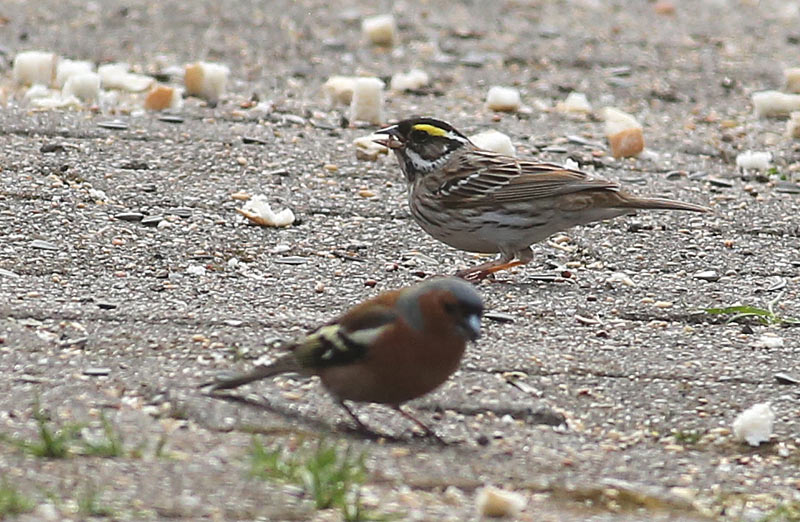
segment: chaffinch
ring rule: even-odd
[[[472,285],[457,278],[435,278],[412,287],[385,292],[353,307],[343,315],[286,347],[291,351],[268,365],[256,367],[250,374],[216,381],[211,385],[210,392],[237,387],[258,380],[285,373],[319,376],[323,385],[354,420],[360,430],[370,432],[344,401],[381,403],[390,406],[423,429],[425,433],[441,440],[429,427],[402,409],[401,404],[430,392],[439,386],[458,369],[467,342],[479,337],[483,301]]]

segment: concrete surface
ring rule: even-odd
[[[796,3],[775,1],[674,2],[674,13],[659,14],[666,2],[520,1],[486,2],[190,2],[9,0],[0,5],[0,75],[7,104],[0,112],[0,427],[7,436],[36,438],[33,406],[37,400],[56,423],[85,422],[97,433],[102,412],[140,457],[39,459],[0,443],[0,473],[38,506],[21,520],[80,518],[76,502],[93,487],[117,519],[337,520],[337,512],[315,510],[294,487],[248,478],[247,448],[255,431],[269,447],[323,438],[366,452],[369,474],[363,502],[402,519],[463,520],[475,518],[474,493],[486,483],[525,493],[528,503],[520,520],[755,520],[790,509],[800,493],[800,386],[778,382],[776,374],[800,377],[798,328],[729,322],[698,311],[737,303],[773,309],[781,317],[799,317],[800,205],[790,183],[797,176],[799,143],[784,136],[784,120],[758,120],[752,115],[751,92],[782,87],[782,68],[796,65],[800,33]],[[359,406],[362,418],[396,440],[366,440],[349,430],[349,420],[314,382],[280,378],[237,391],[240,401],[204,397],[195,386],[219,372],[246,369],[280,339],[291,339],[370,295],[479,262],[426,236],[408,215],[403,179],[393,158],[357,162],[351,142],[370,128],[340,127],[347,108],[328,106],[319,87],[332,74],[368,74],[384,77],[414,67],[428,70],[433,85],[417,93],[387,93],[387,120],[420,113],[445,118],[468,134],[491,128],[510,134],[521,155],[563,162],[568,156],[639,193],[658,194],[707,205],[715,211],[707,216],[654,212],[572,230],[556,242],[535,246],[535,262],[479,286],[491,312],[506,314],[514,322],[484,321],[484,337],[469,350],[462,369],[441,390],[409,405],[453,444],[446,447],[412,436],[410,426],[384,407]],[[229,91],[215,108],[189,98],[177,124],[158,120],[159,115],[117,110],[33,111],[18,102],[20,90],[11,83],[10,63],[16,51],[42,49],[97,62],[126,61],[149,73],[202,58],[231,67]],[[585,92],[596,109],[611,104],[634,114],[644,124],[648,155],[616,161],[605,150],[602,121],[547,111],[573,90]],[[294,209],[300,223],[280,230],[249,226],[236,211],[235,192],[266,193],[277,207]],[[729,429],[739,411],[768,400],[776,412],[774,436],[756,449],[734,440]],[[372,48],[360,36],[361,17],[391,11],[398,19],[402,43],[392,50]],[[518,114],[493,114],[482,105],[487,89],[494,84],[517,86],[528,109]],[[773,152],[774,175],[737,172],[735,154],[749,149]],[[114,218],[125,211],[165,217],[157,228]],[[254,114],[246,108],[250,99],[271,100],[271,113]],[[97,126],[112,119],[126,122],[124,131]],[[711,281],[693,277],[704,270],[717,272]]]

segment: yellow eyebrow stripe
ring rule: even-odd
[[[433,125],[427,124],[417,124],[412,127],[413,129],[423,131],[433,136],[446,136],[447,132],[440,128]]]

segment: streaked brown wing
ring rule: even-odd
[[[494,201],[499,202],[519,202],[556,196],[594,189],[619,190],[619,184],[600,178],[593,178],[581,171],[568,169],[556,164],[521,160],[487,151],[479,150],[468,156],[462,156],[457,163],[446,166],[444,174],[446,181],[440,185],[438,192],[442,200],[453,206],[469,207]]]

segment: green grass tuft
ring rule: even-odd
[[[20,493],[4,479],[0,483],[0,521],[10,516],[18,515],[27,512],[32,511],[34,507],[34,502],[24,496]]]
[[[783,295],[782,292],[779,296],[767,304],[767,308],[763,308],[747,305],[737,305],[715,308],[707,308],[703,310],[705,313],[713,315],[731,315],[727,322],[735,322],[744,319],[753,319],[764,325],[778,325],[783,326],[800,325],[800,319],[789,317],[780,316],[774,312],[774,306]]]
[[[269,449],[264,446],[258,437],[253,437],[250,449],[250,473],[254,477],[299,485],[314,502],[317,509],[337,508],[347,522],[371,520],[381,520],[385,518],[363,507],[360,497],[361,487],[366,480],[367,474],[364,454],[353,456],[349,445],[343,449],[322,440],[315,444],[302,444],[296,450],[291,451],[279,446]]]
[[[83,448],[84,455],[108,458],[120,457],[124,455],[124,445],[122,435],[115,430],[113,426],[103,414],[101,414],[101,422],[103,430],[103,438],[98,441],[91,441],[84,438],[81,441]]]
[[[763,517],[759,522],[800,522],[800,501],[794,501],[792,502],[788,502],[777,507]]]

